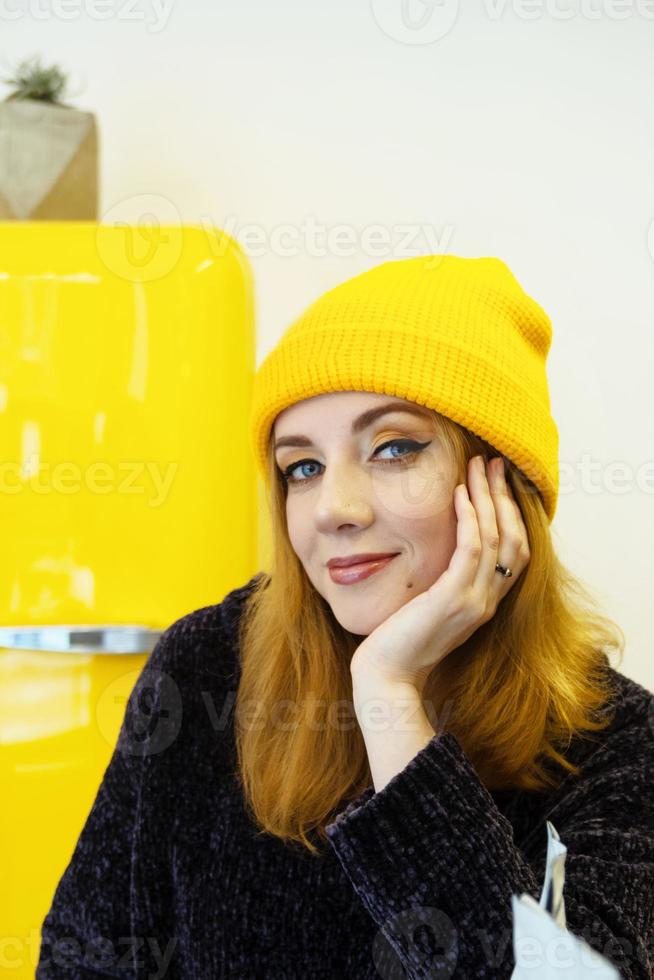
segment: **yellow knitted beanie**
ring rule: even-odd
[[[549,522],[555,516],[558,494],[558,431],[551,413],[545,361],[552,341],[552,323],[542,307],[525,292],[505,263],[496,257],[467,258],[445,254],[386,261],[334,287],[318,298],[289,326],[275,348],[265,357],[256,374],[250,420],[251,448],[263,480],[267,484],[267,444],[277,414],[294,403],[330,391],[366,391],[404,398],[436,410],[481,437],[523,471],[539,491]]]

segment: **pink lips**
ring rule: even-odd
[[[387,557],[357,564],[343,567],[334,566],[328,569],[330,576],[335,583],[344,585],[356,583],[373,575],[387,566],[398,555],[393,555]]]

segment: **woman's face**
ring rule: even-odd
[[[273,430],[277,466],[288,478],[286,510],[290,542],[314,587],[329,604],[339,624],[355,635],[365,636],[416,595],[428,589],[447,568],[456,545],[456,517],[453,494],[457,481],[454,463],[441,440],[428,410],[410,401],[376,393],[349,391],[323,394],[296,403],[278,414]],[[329,559],[364,553],[394,553],[398,555],[373,575],[351,585],[333,582],[327,563]],[[366,419],[362,415],[392,404],[395,410]],[[293,436],[296,445],[278,445]],[[403,406],[421,414],[402,411]],[[385,445],[392,440],[400,444]]]

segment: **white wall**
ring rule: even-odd
[[[628,636],[623,672],[654,690],[651,615],[654,572],[654,417],[649,387],[654,373],[654,234],[647,238],[654,211],[654,130],[651,113],[654,77],[654,0],[475,0],[460,10],[452,0],[406,2],[410,23],[402,23],[402,0],[368,2],[153,0],[0,0],[0,65],[6,73],[22,57],[36,53],[71,70],[78,93],[72,104],[96,111],[101,131],[102,213],[120,204],[128,220],[138,221],[146,203],[162,217],[222,226],[241,241],[254,266],[257,285],[259,363],[295,315],[320,292],[381,260],[430,251],[501,256],[554,320],[554,338],[548,365],[553,411],[561,436],[562,488],[553,530],[560,555],[591,587]],[[349,256],[334,238],[322,254],[303,225],[310,220],[325,232],[347,224],[355,240]],[[372,254],[363,232],[373,224],[387,228],[388,245]],[[263,248],[242,237],[246,225],[258,225]],[[408,224],[415,229],[409,245],[401,228]],[[583,459],[599,465],[583,474]],[[291,225],[280,245],[274,236]]]

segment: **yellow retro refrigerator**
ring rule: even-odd
[[[40,945],[40,927],[87,816],[115,744],[129,694],[160,633],[177,618],[196,608],[221,601],[227,592],[248,580],[259,567],[257,482],[248,448],[247,423],[255,365],[254,289],[249,263],[235,241],[216,227],[103,225],[92,222],[0,222],[0,619],[0,976],[33,979]]]

